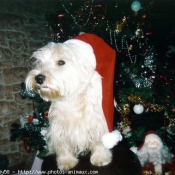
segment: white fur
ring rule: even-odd
[[[65,42],[67,43],[59,44],[51,43],[35,52],[32,56],[36,58],[35,66],[34,69],[29,72],[26,79],[26,86],[28,90],[32,89],[40,94],[43,99],[52,102],[52,103],[48,113],[50,125],[47,135],[49,151],[56,153],[58,168],[62,170],[67,170],[74,167],[78,162],[78,155],[87,151],[91,151],[91,156],[90,160],[92,164],[99,166],[105,165],[111,162],[112,156],[110,150],[104,147],[102,141],[102,136],[106,133],[108,133],[108,129],[102,108],[102,90],[101,77],[95,70],[95,65],[94,61],[95,57],[91,46],[84,43],[82,48],[71,42]],[[39,74],[43,74],[46,78],[42,85],[36,84],[35,77]],[[57,64],[59,60],[64,60],[65,64],[61,66]],[[85,53],[81,50],[84,49]]]
[[[153,164],[154,165],[154,169],[156,173],[162,174],[162,164],[168,163],[172,163],[172,160],[173,156],[170,152],[168,148],[168,147],[165,146],[159,136],[155,134],[148,134],[145,139],[145,141],[142,147],[137,152],[138,157],[140,161],[142,167],[144,167],[147,162],[149,162]]]

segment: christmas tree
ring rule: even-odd
[[[174,32],[175,26],[175,2],[172,0],[165,1],[155,0],[140,1],[126,0],[85,0],[79,1],[65,0],[67,1],[59,0],[58,5],[57,12],[49,13],[46,16],[54,42],[63,42],[68,39],[72,38],[82,32],[92,33],[97,35],[104,39],[112,48],[116,50],[117,57],[114,86],[115,114],[115,122],[114,127],[121,131],[127,141],[129,147],[134,146],[139,146],[142,142],[145,133],[150,130],[154,130],[173,151],[175,144],[174,140],[175,134],[175,95],[174,97],[175,88],[174,84],[175,80],[175,70],[174,65],[175,47]],[[41,128],[48,126],[43,119],[48,107],[39,106],[38,113],[36,118],[39,119],[39,123],[36,138],[42,138],[39,147],[35,142],[32,146],[35,150],[42,150],[45,145],[44,138],[41,133]],[[26,138],[34,134],[33,130],[34,126],[30,122],[31,127],[24,136],[16,133],[15,137]],[[41,103],[40,98],[35,94],[32,98],[36,100],[35,103],[37,105]],[[16,126],[12,133],[25,129],[27,127]],[[22,92],[26,92],[24,87]],[[29,126],[25,122],[25,126]],[[27,143],[30,147],[31,143]],[[27,140],[32,142],[32,139]],[[25,93],[30,94],[30,92]]]
[[[25,148],[26,152],[37,151],[37,156],[41,158],[45,156],[48,153],[46,140],[45,135],[47,133],[47,129],[49,125],[48,120],[48,111],[50,104],[49,102],[46,102],[41,99],[40,96],[32,91],[27,91],[25,85],[25,83],[21,83],[21,90],[20,94],[21,96],[24,100],[28,98],[32,101],[33,109],[30,113],[26,113],[22,115],[19,116],[20,123],[14,123],[12,124],[11,133],[11,141],[22,140]]]
[[[58,42],[62,42],[75,36],[82,32],[94,33],[102,38],[112,47],[116,50],[117,54],[116,72],[114,85],[115,95],[115,103],[116,113],[115,128],[119,129],[127,140],[129,146],[139,146],[142,142],[145,133],[150,130],[154,130],[169,146],[174,151],[175,120],[174,117],[175,109],[174,88],[174,62],[173,58],[175,51],[173,36],[174,36],[174,25],[175,14],[174,10],[175,4],[173,1],[168,1],[150,0],[141,2],[137,1],[127,0],[123,1],[117,0],[104,1],[100,0],[76,1],[69,0],[65,1],[61,0],[57,12],[47,15],[48,24],[52,30],[53,41]]]

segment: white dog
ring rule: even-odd
[[[92,47],[88,44],[82,41],[76,39],[72,39],[62,43],[51,43],[33,53],[32,57],[36,58],[34,69],[29,72],[26,79],[26,86],[28,90],[33,90],[39,93],[44,100],[52,102],[49,112],[49,119],[50,125],[48,133],[47,132],[48,145],[50,152],[56,153],[57,157],[57,165],[60,170],[67,170],[73,168],[78,162],[78,155],[91,150],[91,155],[90,160],[93,165],[102,166],[109,164],[111,162],[112,156],[111,151],[103,145],[102,140],[103,135],[109,132],[102,108],[102,92],[101,77],[95,69],[96,67],[96,59]],[[119,134],[118,140],[121,140],[121,135]]]

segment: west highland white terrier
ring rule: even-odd
[[[26,86],[28,90],[32,90],[39,93],[42,98],[47,101],[51,101],[51,105],[48,113],[50,126],[49,125],[47,136],[48,148],[51,153],[56,153],[57,157],[57,165],[60,170],[67,170],[73,168],[78,162],[78,155],[89,151],[91,152],[90,161],[93,165],[102,166],[109,164],[111,162],[112,156],[110,149],[106,148],[102,142],[102,136],[109,132],[102,107],[102,78],[96,70],[96,59],[91,45],[80,40],[75,39],[71,39],[63,43],[54,43],[52,42],[33,53],[32,57],[36,59],[33,70],[28,73],[26,80]]]

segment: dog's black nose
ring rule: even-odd
[[[42,85],[45,79],[45,75],[41,74],[37,74],[39,75],[35,76],[35,79],[37,83],[41,85],[41,83]]]

